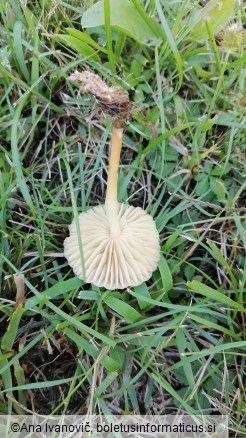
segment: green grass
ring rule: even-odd
[[[0,3],[0,233],[1,237],[0,276],[0,413],[23,413],[31,411],[44,414],[85,412],[169,414],[179,411],[193,414],[228,413],[233,437],[246,432],[245,370],[246,366],[245,291],[246,274],[245,201],[246,122],[245,107],[245,33],[242,29],[246,19],[242,1],[237,0],[233,14],[225,1],[219,30],[217,24],[215,1],[211,3],[212,18],[202,27],[203,12],[197,2],[132,1],[136,35],[126,8],[121,23],[115,23],[111,2],[105,1],[105,25],[81,29],[81,17],[85,11],[79,2],[54,2],[50,0],[25,4],[16,0]],[[134,118],[126,125],[119,177],[119,201],[145,208],[155,219],[161,240],[161,258],[158,269],[146,284],[122,292],[102,290],[75,278],[63,255],[63,242],[68,233],[68,226],[78,213],[104,202],[111,119],[99,112],[90,96],[78,94],[78,90],[67,78],[72,71],[90,68],[112,84],[119,84],[129,92],[134,104]],[[234,46],[228,49],[228,40],[234,39]],[[86,10],[96,2],[89,1]],[[232,23],[235,30],[227,30]]]

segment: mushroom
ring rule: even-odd
[[[70,236],[64,240],[64,254],[76,275],[87,283],[91,283],[99,287],[104,287],[111,290],[116,289],[122,289],[132,286],[137,286],[148,280],[157,266],[160,256],[159,235],[153,218],[140,207],[135,207],[122,203],[118,203],[117,196],[118,172],[122,143],[123,129],[122,124],[122,113],[126,110],[118,106],[120,117],[113,123],[112,132],[111,150],[109,162],[107,186],[105,204],[94,207],[78,215],[80,233],[77,233],[76,223],[74,219],[69,228]],[[119,93],[119,87],[108,87],[98,76],[88,72],[83,72],[92,75],[92,79],[98,78],[108,88],[106,98],[111,106],[116,106],[109,94]],[[81,237],[83,256],[82,260],[79,241]],[[88,79],[85,83],[88,91]],[[76,73],[73,75],[83,75],[83,73]],[[124,108],[128,107],[125,101]],[[101,101],[97,93],[97,98]]]

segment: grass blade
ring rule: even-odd
[[[158,14],[163,28],[167,39],[172,51],[177,64],[178,73],[179,77],[178,87],[178,91],[182,85],[183,79],[183,73],[182,60],[176,44],[172,34],[169,27],[166,19],[160,4],[160,0],[155,0],[155,2]]]
[[[116,75],[116,69],[114,59],[111,31],[110,18],[110,9],[111,5],[110,4],[110,0],[104,0],[104,13],[105,25],[106,37],[107,49],[110,67],[111,68],[111,72]]]
[[[191,281],[187,282],[187,286],[191,289],[213,300],[217,300],[219,302],[227,305],[232,308],[243,312],[246,313],[246,309],[244,307],[222,293],[196,280]]]

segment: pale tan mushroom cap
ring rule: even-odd
[[[79,215],[79,220],[82,243],[85,268],[85,279],[84,279],[75,221],[74,219],[70,227],[70,236],[65,239],[64,244],[64,254],[73,270],[76,275],[82,279],[99,287],[104,287],[111,290],[116,289],[122,289],[131,286],[137,286],[149,279],[156,268],[160,257],[160,252],[159,235],[152,217],[139,207],[134,207],[123,204],[118,204],[118,216],[121,234],[117,237],[111,237],[109,223],[105,206],[101,205],[93,208]]]

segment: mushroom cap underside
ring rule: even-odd
[[[116,237],[111,237],[108,215],[105,205],[100,205],[80,214],[79,217],[79,223],[84,263],[85,278],[83,274],[83,264],[81,258],[79,241],[76,229],[75,219],[70,226],[70,236],[65,239],[64,244],[64,254],[73,270],[76,275],[88,283],[91,283],[99,287],[104,287],[111,290],[116,289],[122,289],[127,287],[139,285],[150,278],[159,261],[160,253],[159,235],[154,221],[152,217],[139,207],[135,207],[124,204],[118,204],[118,217],[120,228],[120,235]]]

